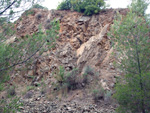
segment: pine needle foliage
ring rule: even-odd
[[[26,64],[29,60],[31,64],[31,62],[38,56],[39,56],[45,51],[52,48],[55,43],[57,38],[58,38],[59,22],[54,21],[49,24],[52,26],[51,29],[50,29],[45,32],[42,31],[40,27],[39,26],[39,31],[31,36],[27,36],[23,39],[21,38],[16,40],[18,41],[15,42],[10,44],[6,44],[5,42],[2,43],[1,41],[0,48],[0,79],[2,79],[1,77],[3,77],[7,70],[8,72],[11,68],[15,68],[15,66],[20,65]],[[37,56],[35,57],[33,56]]]
[[[129,112],[136,113],[149,113],[150,111],[150,50],[150,22],[147,18],[145,14],[145,10],[148,5],[144,0],[133,0],[133,1],[130,7],[129,6],[130,10],[128,13],[125,17],[119,14],[116,16],[116,20],[114,20],[114,24],[111,27],[111,29],[109,35],[111,37],[116,49],[116,63],[121,72],[125,76],[123,76],[119,79],[115,89],[116,89],[116,94],[115,92],[114,97],[118,102],[120,106],[118,109],[118,113],[125,113]]]

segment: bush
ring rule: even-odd
[[[47,9],[47,8],[42,6],[38,4],[36,4],[32,6],[32,8],[41,9]]]
[[[99,13],[100,10],[101,9],[93,5],[89,5],[85,7],[84,15],[90,15]]]
[[[60,66],[58,71],[56,73],[55,79],[56,79],[58,84],[61,85],[65,82],[65,72],[64,67]]]
[[[96,103],[100,101],[100,100],[104,100],[104,94],[105,92],[103,88],[99,88],[101,89],[94,89],[92,93],[93,99],[95,103],[96,101]]]
[[[105,4],[104,0],[91,0],[93,1],[89,0],[66,0],[62,2],[58,5],[57,9],[62,10],[69,10],[71,9],[78,12],[84,13],[84,15],[90,15],[99,13],[99,12],[105,5]]]
[[[145,113],[141,111],[143,111],[143,107],[144,105],[144,110],[148,113],[150,112],[150,89],[149,91],[150,83],[149,85],[150,81],[150,73],[148,73],[143,75],[142,76],[142,83],[144,87],[143,86],[144,91],[141,91],[139,81],[140,83],[140,77],[137,76],[133,77],[129,74],[130,75],[126,75],[124,79],[119,79],[119,82],[117,83],[115,88],[116,92],[113,96],[118,102],[120,106],[118,109],[118,112],[123,112],[121,113],[128,112],[125,110],[129,110],[133,113],[141,113],[139,112]]]
[[[8,97],[11,97],[16,95],[15,87],[13,86],[12,86],[8,89],[7,93]]]
[[[107,104],[110,104],[112,101],[112,93],[111,89],[110,91],[102,89],[104,88],[100,86],[102,85],[98,85],[98,86],[99,87],[95,86],[96,87],[92,92],[93,99],[95,103],[97,103],[101,101],[104,101],[106,105]]]
[[[71,0],[64,0],[66,1],[62,1],[58,6],[57,9],[62,10],[70,10],[71,8]]]
[[[78,75],[79,74],[78,69],[73,69],[71,72],[67,73],[65,71],[63,67],[61,65],[59,69],[56,73],[55,76],[56,82],[56,86],[57,88],[55,89],[63,89],[67,88],[67,90],[73,90],[77,89],[80,83]]]
[[[86,66],[83,71],[84,74],[95,75],[95,70],[90,66]]]
[[[83,73],[81,77],[82,77],[82,83],[84,83],[84,85],[86,85],[93,81],[93,82],[97,82],[99,73],[95,71],[95,69],[90,66],[85,66],[82,73]],[[94,81],[93,80],[94,80]]]
[[[66,81],[65,81],[69,90],[72,89],[73,89],[73,90],[78,88],[79,82],[78,76],[79,72],[78,74],[78,69],[74,69],[69,73],[68,73],[66,77]]]

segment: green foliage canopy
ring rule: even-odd
[[[18,39],[16,43],[9,44],[5,44],[5,42],[1,43],[0,48],[0,78],[2,81],[1,77],[3,77],[4,73],[6,73],[7,70],[9,70],[9,68],[16,67],[14,66],[19,65],[25,63],[30,60],[30,62],[33,61],[35,54],[40,53],[39,55],[43,53],[43,51],[46,51],[46,49],[49,49],[54,46],[53,45],[58,37],[57,36],[59,28],[59,22],[54,21],[50,23],[52,27],[51,28],[51,29],[46,31],[46,33],[45,33],[41,31],[40,26],[39,28],[39,32],[34,34],[31,36],[26,36],[26,38],[22,39]],[[47,46],[49,47],[46,47]]]
[[[133,0],[132,4],[131,4],[129,13],[124,17],[123,16],[119,14],[116,16],[116,20],[114,20],[114,24],[111,26],[111,30],[109,34],[115,46],[114,46],[116,50],[116,62],[118,67],[124,75],[119,80],[116,86],[116,92],[114,95],[115,98],[118,102],[120,106],[118,110],[122,113],[132,112],[133,113],[149,113],[150,111],[150,88],[149,90],[150,84],[150,50],[149,52],[150,46],[150,22],[147,18],[144,12],[145,12],[147,6],[148,6],[146,2],[143,0]]]
[[[36,4],[32,6],[32,8],[43,9],[49,9],[38,4]]]
[[[15,12],[17,8],[21,9],[23,11],[24,11],[31,7],[31,6],[37,8],[44,8],[36,3],[40,2],[44,0],[13,0],[15,1],[7,0],[4,0],[0,1],[0,16],[2,16],[0,19],[0,83],[2,82],[4,77],[10,69],[12,67],[16,67],[14,66],[22,64],[32,59],[32,58],[37,52],[42,51],[43,51],[43,47],[48,44],[50,48],[55,41],[57,36],[56,36],[58,32],[57,32],[59,28],[59,22],[55,22],[49,23],[51,27],[51,29],[46,31],[47,32],[42,32],[40,28],[39,29],[38,33],[33,34],[33,36],[27,36],[23,39],[21,39],[15,38],[17,39],[15,42],[10,44],[6,44],[6,40],[15,36],[14,25],[14,24],[9,21],[11,17],[12,18],[14,19],[12,15],[14,15],[20,13],[19,11]],[[6,13],[10,11],[14,13]],[[28,7],[24,7],[27,4]],[[49,43],[46,41],[49,40]],[[24,6],[21,5],[24,4]]]
[[[99,12],[103,7],[104,9],[105,4],[104,0],[91,0],[93,1],[89,0],[65,0],[59,4],[57,8],[57,9],[62,10],[71,10],[69,9],[79,12],[84,13],[84,15],[90,15],[99,13]]]

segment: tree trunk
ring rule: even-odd
[[[137,37],[136,35],[135,39],[136,37],[136,53],[138,65],[138,69],[139,73],[140,81],[141,95],[142,96],[140,97],[144,97],[143,92],[144,91],[143,86],[142,79],[141,66],[139,56],[138,46],[137,48],[138,44],[137,41],[138,43]],[[142,107],[141,105],[142,113],[146,113],[145,110],[144,99],[142,98],[141,103]]]

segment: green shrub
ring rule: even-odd
[[[143,86],[144,91],[142,91],[139,82],[140,84],[140,77],[138,75],[133,77],[132,74],[126,75],[124,79],[119,79],[119,82],[117,83],[115,88],[116,92],[113,96],[118,102],[120,106],[117,110],[118,110],[118,112],[124,113],[128,112],[126,111],[127,109],[129,110],[133,113],[138,113],[142,112],[143,113],[142,110],[143,110],[143,106],[144,106],[144,110],[148,113],[150,112],[150,89],[149,91],[150,85],[150,73],[146,73],[148,74],[143,74],[142,77],[142,83],[144,87]]]
[[[15,87],[13,86],[11,86],[7,91],[7,96],[10,98],[16,95]]]
[[[49,9],[38,4],[36,4],[32,6],[32,8],[41,9]]]
[[[120,106],[119,108],[119,112],[124,113],[150,113],[150,67],[149,63],[150,59],[150,50],[149,52],[150,46],[150,36],[148,35],[150,32],[150,22],[147,17],[144,13],[145,12],[148,5],[145,0],[133,0],[131,6],[130,5],[130,10],[125,17],[119,14],[116,17],[110,30],[111,31],[111,35],[110,36],[114,44],[115,50],[117,51],[115,56],[117,66],[116,69],[118,68],[120,72],[123,76],[120,76],[121,78],[118,82],[116,86],[116,92],[114,95],[115,98],[118,102]]]
[[[101,101],[104,101],[105,103],[110,104],[112,101],[112,93],[111,89],[110,91],[102,89],[104,88],[100,86],[102,85],[98,85],[98,86],[99,87],[95,86],[97,88],[94,88],[94,90],[92,92],[93,99],[95,103],[97,103]]]
[[[58,82],[61,86],[65,81],[65,72],[64,67],[60,66],[58,71],[56,72],[55,79],[57,80],[57,84]]]
[[[79,72],[78,74],[78,69],[74,69],[70,72],[69,73],[65,73],[65,71],[63,67],[61,65],[58,71],[59,72],[56,72],[55,78],[57,82],[56,87],[58,88],[56,89],[67,88],[69,90],[73,90],[78,88],[79,82],[78,76]]]
[[[111,91],[107,90],[105,92],[104,101],[108,104],[109,104],[113,101],[112,96],[112,91],[110,90]]]
[[[102,87],[98,89],[94,89],[92,93],[93,99],[95,103],[96,101],[96,103],[100,101],[100,100],[104,100],[104,96],[105,92],[103,88]]]
[[[30,9],[26,11],[25,14],[27,16],[35,14],[36,13],[32,10]]]
[[[99,13],[100,10],[101,9],[93,5],[89,5],[85,7],[84,15],[90,15]]]
[[[104,9],[105,4],[104,0],[91,0],[93,1],[89,0],[65,0],[58,5],[57,9],[62,10],[69,10],[71,9],[78,12],[84,13],[84,15],[90,15],[99,13],[99,12],[103,7]]]
[[[3,91],[4,89],[4,83],[0,83],[0,91]]]
[[[33,86],[27,86],[26,89],[26,91],[29,91],[35,89],[35,87]]]
[[[99,73],[98,72],[97,73],[95,69],[90,66],[85,66],[83,70],[83,73],[81,77],[82,77],[82,84],[83,82],[85,86],[86,85],[93,81],[93,82],[97,82]]]
[[[57,9],[62,10],[70,10],[71,8],[71,0],[66,0],[62,1],[58,6]]]
[[[83,71],[84,74],[94,75],[95,74],[95,70],[90,66],[86,66]]]
[[[79,84],[78,74],[79,75],[78,69],[74,69],[69,73],[67,74],[66,79],[65,81],[69,90],[72,89],[77,89]]]

